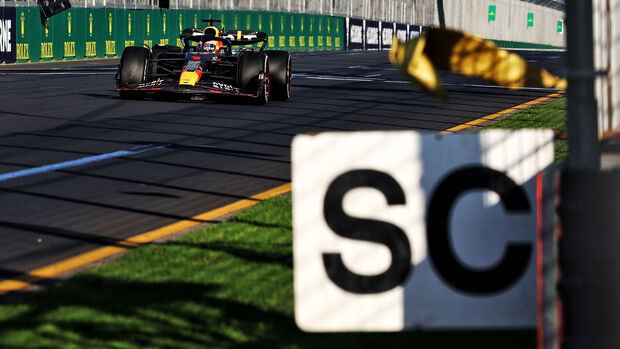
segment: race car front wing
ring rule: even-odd
[[[116,91],[147,91],[145,92],[154,91],[182,94],[209,94],[230,95],[256,98],[259,96],[255,93],[251,93],[247,91],[243,91],[232,85],[219,81],[204,79],[194,86],[190,85],[182,85],[178,84],[178,80],[157,78],[159,79],[150,82],[133,85],[123,86],[117,86]]]

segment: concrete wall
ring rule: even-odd
[[[557,32],[558,21],[563,21],[565,12],[518,0],[491,0],[487,1],[473,0],[443,0],[446,25],[449,28],[470,32],[488,39],[523,42],[565,47],[565,34]],[[495,21],[489,20],[489,12],[491,4],[496,7]],[[528,12],[533,14],[533,26],[528,26]],[[439,12],[437,8],[434,12],[435,16],[435,24],[439,26]]]

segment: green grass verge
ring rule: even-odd
[[[554,144],[555,148],[555,159],[556,163],[561,163],[566,159],[568,152],[568,148],[566,139],[566,97],[562,97],[551,100],[550,102],[539,104],[511,115],[503,119],[480,128],[477,130],[494,129],[512,129],[535,128],[552,128],[557,134],[564,135],[564,137],[556,137]]]
[[[299,331],[294,322],[291,211],[291,196],[282,196],[261,203],[241,213],[232,220],[196,231],[178,240],[135,248],[113,263],[77,275],[15,303],[0,306],[0,348],[9,348],[285,348],[411,348],[533,348],[536,339],[534,331],[509,332],[497,331],[460,332],[456,331],[427,332],[310,334]]]

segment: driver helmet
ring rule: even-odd
[[[218,45],[217,45],[216,41],[212,40],[210,41],[206,41],[203,45],[203,52],[210,53],[218,53],[219,49]]]

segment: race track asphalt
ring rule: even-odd
[[[0,66],[0,83],[3,87],[0,106],[0,280],[13,278],[34,269],[198,214],[290,182],[290,143],[295,134],[310,132],[366,130],[419,130],[438,132],[549,94],[550,90],[509,90],[491,86],[486,82],[453,74],[441,73],[450,100],[446,102],[438,101],[413,89],[389,63],[386,52],[321,52],[293,54],[294,73],[292,98],[285,102],[273,101],[264,106],[226,101],[121,100],[113,88],[113,77],[119,60],[105,60]],[[521,52],[528,59],[560,75],[564,74],[564,52]],[[61,170],[53,165],[79,159]]]

